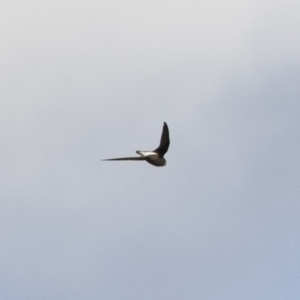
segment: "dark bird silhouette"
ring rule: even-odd
[[[170,143],[169,134],[169,130],[167,125],[164,121],[163,129],[161,137],[160,144],[158,148],[152,151],[137,151],[135,152],[141,156],[139,157],[126,157],[120,158],[104,159],[104,161],[122,161],[129,160],[140,161],[144,160],[153,165],[158,167],[160,166],[164,166],[166,165],[166,161],[164,157],[164,156],[168,150]]]

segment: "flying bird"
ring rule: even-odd
[[[137,151],[135,152],[141,156],[139,157],[126,157],[120,158],[104,159],[104,161],[122,161],[129,160],[140,161],[144,160],[153,165],[158,167],[160,166],[164,166],[166,165],[166,161],[164,157],[164,156],[168,150],[170,143],[169,134],[169,130],[167,125],[164,121],[163,129],[161,137],[160,144],[158,148],[152,151]]]

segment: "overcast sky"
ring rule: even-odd
[[[2,1],[0,12],[0,284],[0,299],[7,300],[134,300],[233,300],[300,299],[300,162],[299,158],[300,148],[300,2],[283,0],[223,1],[46,1]],[[171,142],[165,168],[156,168],[144,162],[102,162],[104,158],[135,155],[135,150],[153,150],[158,146],[164,120],[169,125]]]

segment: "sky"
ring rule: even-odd
[[[300,204],[299,200],[300,150],[300,38],[300,2],[291,0],[211,1],[59,1],[1,1],[0,21],[0,300],[79,300],[83,299],[124,300],[183,300],[273,300],[300,299]],[[154,150],[159,143],[163,122],[169,125],[171,144],[166,157],[167,167],[158,168],[144,162],[105,162],[100,159],[135,155],[135,150]]]

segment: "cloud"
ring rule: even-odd
[[[237,1],[165,2],[88,2],[78,1],[59,3],[30,1],[30,3],[5,3],[0,13],[2,45],[0,49],[1,104],[0,117],[1,155],[0,188],[0,232],[2,249],[0,279],[0,293],[3,299],[15,298],[96,299],[168,298],[243,299],[264,298],[280,299],[289,292],[290,298],[298,294],[298,275],[294,267],[299,243],[298,188],[299,168],[298,163],[299,59],[298,16],[299,6],[296,2],[270,1],[242,3]],[[103,163],[102,158],[134,154],[136,150],[152,149],[158,145],[162,125],[165,120],[170,127],[171,145],[166,157],[168,164],[166,168],[158,169],[142,163]]]

